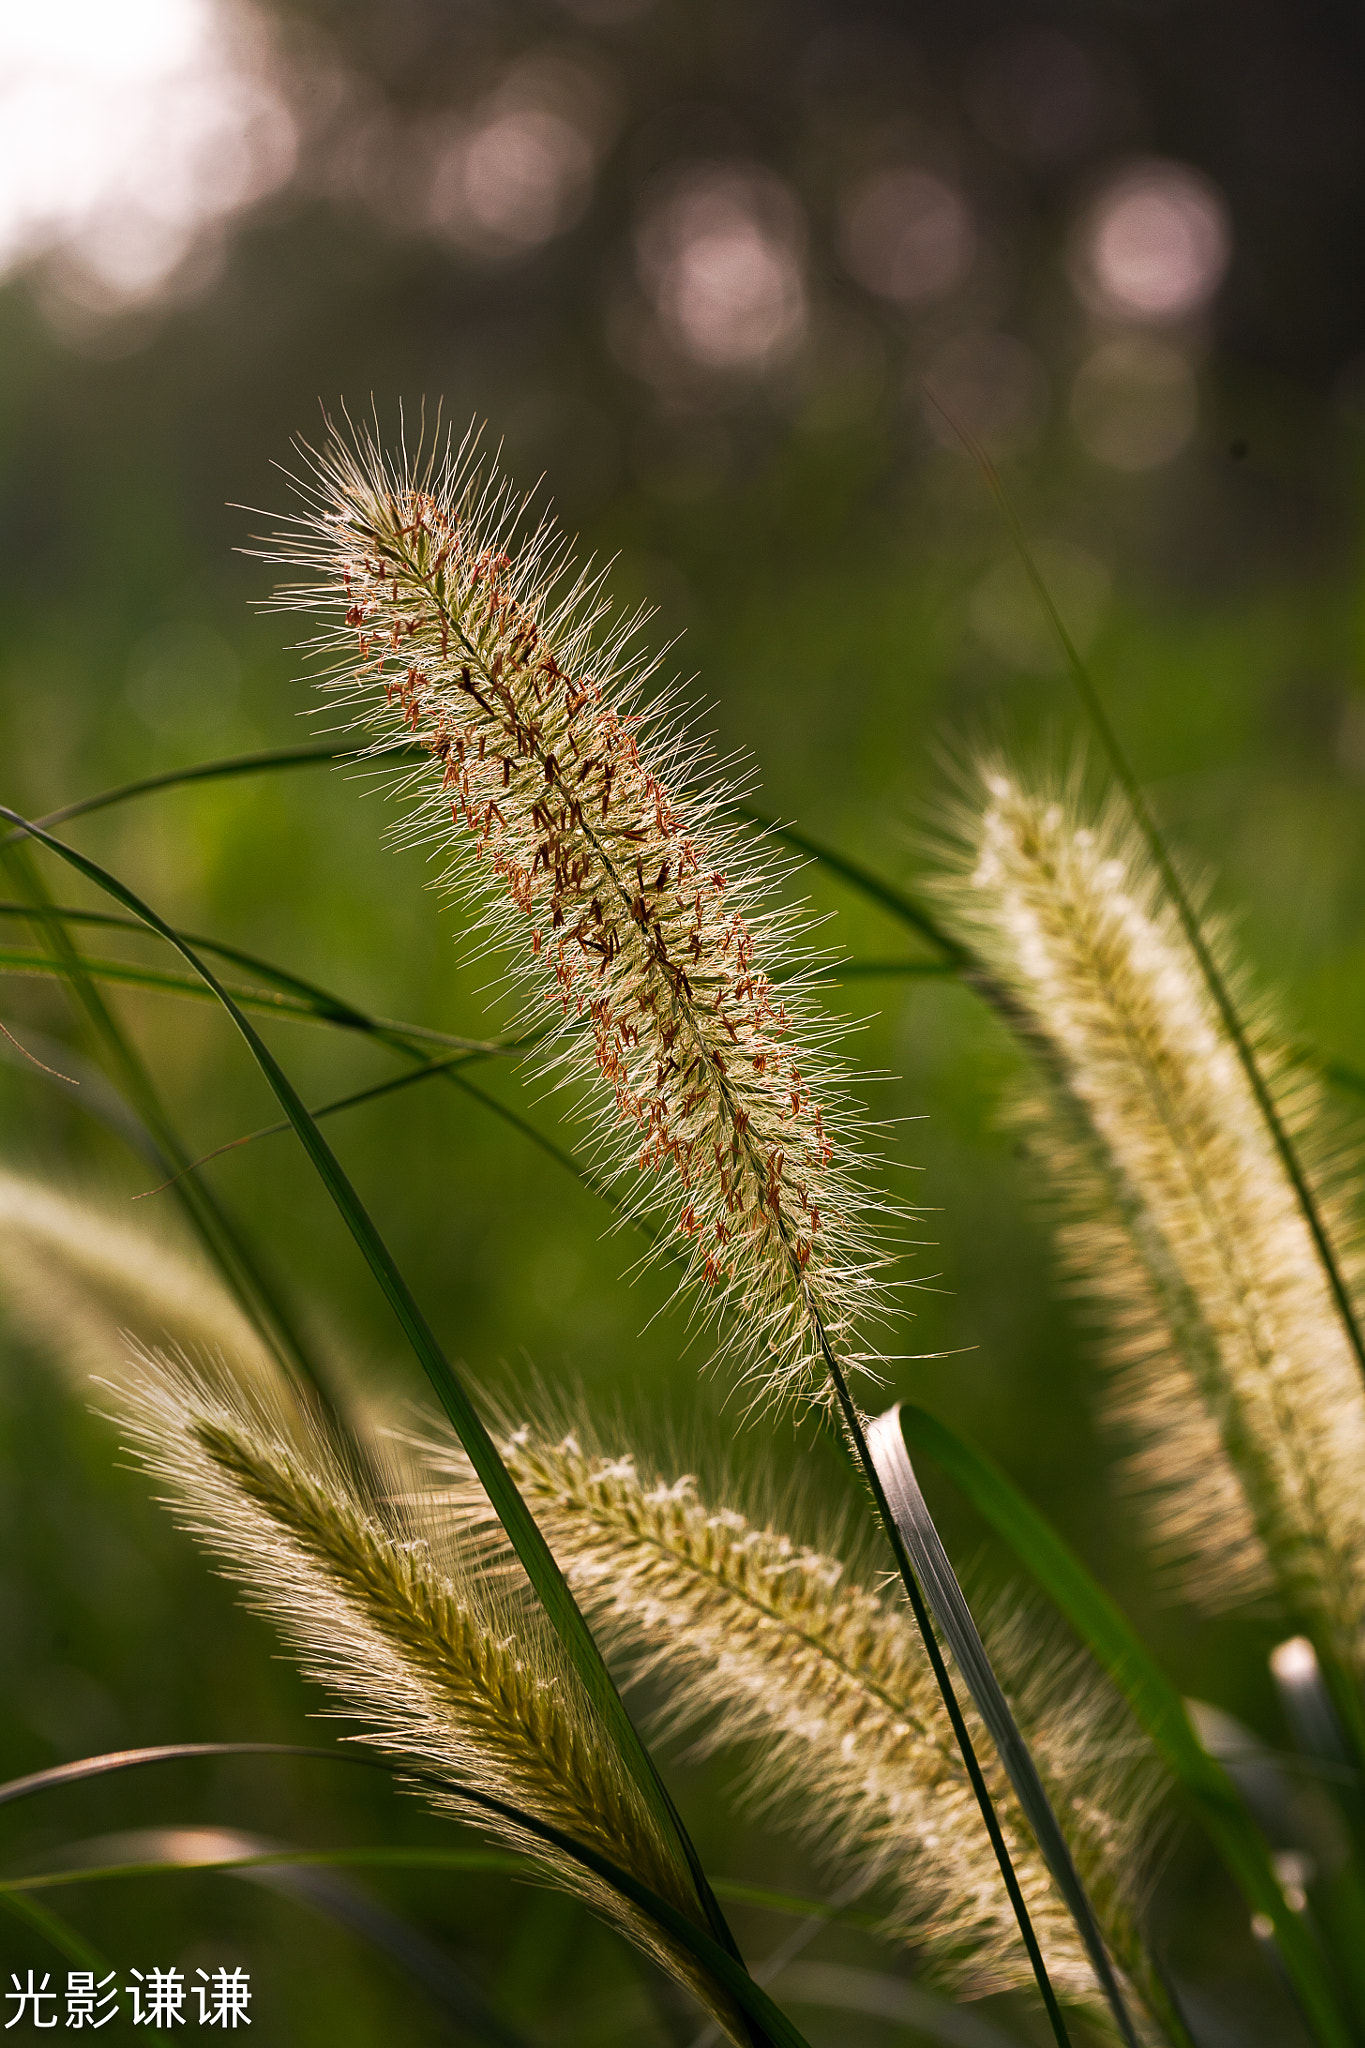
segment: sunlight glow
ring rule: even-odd
[[[201,0],[67,0],[64,5],[0,7],[0,275],[41,257],[62,255],[75,291],[111,308],[155,296],[194,249],[202,233],[281,183],[293,167],[295,137],[286,108],[264,79],[258,31],[249,15]]]

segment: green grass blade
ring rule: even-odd
[[[444,1354],[388,1248],[332,1150],[283,1069],[248,1018],[196,953],[139,897],[100,866],[36,826],[26,827],[36,840],[171,943],[217,995],[243,1037],[377,1281],[458,1436],[548,1616],[631,1777],[687,1863],[704,1917],[734,1957],[738,1953],[718,1903],[713,1897],[695,1849],[641,1739],[572,1594],[461,1379]],[[2,805],[0,815],[22,828],[27,821]]]
[[[782,824],[747,803],[734,806],[738,814],[770,836],[776,838],[847,882],[868,900],[876,903],[933,945],[945,960],[964,967],[973,964],[973,955],[940,924],[927,907],[868,868],[793,827]]]
[[[898,1405],[877,1418],[868,1431],[869,1447],[915,1569],[963,1679],[988,1730],[1053,1879],[1074,1920],[1117,2025],[1129,2048],[1139,2048],[1138,2038],[1089,1899],[1027,1745],[999,1685],[962,1591],[920,1490],[901,1430]]]
[[[191,1742],[146,1746],[89,1756],[59,1764],[0,1783],[0,1807],[85,1782],[94,1778],[169,1763],[227,1756],[260,1756],[336,1762],[394,1773],[395,1765],[365,1752],[273,1742]]]
[[[753,1980],[733,1953],[671,1904],[584,1844],[493,1796],[421,1769],[409,1769],[389,1759],[344,1750],[278,1743],[212,1742],[162,1745],[83,1758],[0,1785],[0,1805],[78,1783],[93,1777],[170,1762],[233,1755],[257,1755],[337,1762],[380,1770],[409,1784],[421,1784],[458,1797],[472,1810],[494,1814],[573,1860],[611,1886],[694,1954],[756,2025],[757,2037],[771,2043],[771,2048],[810,2048],[799,2032]]]
[[[1323,2043],[1345,2048],[1352,2038],[1327,1967],[1303,1919],[1289,1909],[1262,1838],[1225,1771],[1204,1750],[1192,1728],[1181,1697],[1114,1602],[1071,1549],[998,1466],[926,1410],[903,1403],[899,1423],[913,1450],[931,1459],[952,1480],[1048,1596],[1122,1694],[1175,1780],[1187,1795],[1253,1913],[1265,1915],[1273,1922],[1278,1949],[1306,2016]]]
[[[417,1043],[447,1045],[456,1050],[484,1053],[523,1049],[525,1040],[483,1041],[465,1038],[424,1027],[352,1013],[328,999],[299,998],[284,992],[224,984],[236,1003],[244,1009],[288,1019],[333,1024],[361,1032],[407,1052]],[[212,1003],[220,999],[195,976],[99,958],[84,958],[83,971],[93,981],[103,981]],[[65,959],[24,948],[0,948],[0,972],[69,979],[71,970]]]
[[[532,1037],[511,1041],[478,1041],[455,1037],[429,1027],[376,1017],[325,987],[243,948],[217,939],[176,930],[176,936],[199,951],[242,967],[274,988],[298,998],[304,1009],[319,1021],[330,1022],[370,1035],[401,1050],[410,1050],[407,1040],[472,1049],[494,1049],[534,1043]],[[47,921],[129,931],[149,936],[144,919],[50,904],[39,909],[0,900],[0,916],[40,917]],[[176,978],[171,984],[178,992],[207,994],[195,977]]]
[[[138,779],[62,807],[37,821],[48,828],[117,805],[133,798],[186,785],[361,758],[353,748],[338,749],[325,742],[259,751],[215,760]],[[0,846],[21,842],[25,834],[16,828],[0,840]]]
[[[514,1851],[480,1847],[458,1848],[362,1846],[327,1850],[289,1848],[196,1857],[192,1868],[209,1872],[230,1872],[281,1867],[484,1873],[533,1877],[537,1867],[531,1859]],[[727,1902],[802,1920],[816,1918],[876,1931],[882,1923],[879,1915],[737,1880],[714,1879],[712,1888]],[[47,1869],[0,1878],[0,1890],[25,1895],[84,1883],[160,1874],[179,1866],[160,1856],[150,1861],[122,1860],[107,1864],[59,1861]],[[225,1831],[208,1830],[221,1840]]]
[[[53,1881],[69,1884],[191,1870],[223,1873],[288,1897],[361,1938],[413,1978],[439,2004],[462,2038],[488,2048],[528,2048],[527,2036],[507,2023],[454,1960],[400,1915],[343,1876],[335,1865],[322,1864],[265,1838],[228,1828],[161,1826],[69,1843],[45,1858],[46,1869],[32,1878],[0,1880],[0,1891],[30,1902],[34,1891],[50,1889]],[[525,1858],[516,1860],[521,1869],[529,1868]]]
[[[195,1854],[189,1860],[182,1854],[133,1854],[131,1835],[64,1846],[42,1870],[0,1877],[0,1894],[24,1897],[89,1883],[113,1882],[189,1869],[210,1874],[233,1874],[282,1869],[391,1869],[535,1876],[536,1864],[527,1856],[485,1848],[444,1850],[364,1849],[327,1851],[287,1849]],[[224,1842],[237,1831],[194,1827],[173,1831],[186,1836],[202,1835]],[[91,1853],[97,1846],[110,1853],[109,1842],[121,1850],[128,1843],[128,1854],[103,1863]]]

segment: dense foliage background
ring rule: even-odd
[[[486,420],[512,474],[543,487],[626,604],[650,599],[725,753],[747,750],[765,806],[893,879],[912,880],[950,750],[983,735],[1065,753],[1079,718],[982,482],[924,396],[926,379],[994,454],[1144,780],[1304,1038],[1349,1061],[1365,996],[1365,728],[1357,498],[1365,399],[1359,236],[1365,211],[1364,30],[1348,9],[1188,0],[893,7],[599,0],[207,7],[146,0],[101,19],[0,27],[13,146],[0,168],[0,531],[0,797],[32,814],[161,768],[305,737],[315,705],[250,548],[255,508],[288,509],[288,443],[342,400],[396,431],[398,402]],[[1055,1517],[1163,1654],[1179,1683],[1280,1740],[1260,1629],[1198,1620],[1154,1585],[1092,1419],[1093,1362],[1050,1273],[1030,1183],[996,1119],[1016,1053],[967,991],[949,982],[857,979],[830,999],[867,1020],[856,1049],[925,1219],[893,1385],[970,1430]],[[714,1442],[833,1510],[853,1487],[812,1431],[749,1426],[665,1297],[591,1195],[467,1096],[435,1084],[338,1120],[332,1135],[441,1334],[483,1387],[583,1386],[604,1419],[617,1407],[689,1466]],[[242,1737],[305,1740],[317,1702],[114,1456],[112,1435],[43,1359],[6,1337],[0,1379],[0,1775],[127,1743]],[[323,769],[149,797],[72,827],[72,836],[184,926],[248,945],[383,1013],[457,1031],[484,1028],[489,982],[414,854],[385,845],[386,807]],[[242,1961],[253,1971],[258,2042],[436,2040],[444,2021],[396,1969],[292,1902],[230,1879],[179,1875],[69,1895],[71,1916],[119,1965]],[[546,2043],[691,2037],[612,1939],[563,1902],[498,1880],[374,1879]],[[311,1845],[440,1840],[446,1830],[363,1774],[249,1761],[185,1766],[53,1797],[6,1822],[4,1860],[22,1865],[59,1840],[151,1822],[225,1822]],[[274,1137],[214,1162],[213,1184],[268,1251],[322,1344],[421,1396],[386,1312],[292,1140]],[[1292,2041],[1295,2025],[1200,1842],[1177,1836],[1154,1900],[1155,1919],[1208,2041]],[[228,1027],[205,1006],[114,993],[195,1153],[272,1120],[271,1104]],[[0,1074],[3,1159],[125,1198],[147,1172],[100,1123],[8,1052]],[[727,1773],[678,1764],[671,1773],[713,1871],[813,1888],[819,1876],[721,1799]],[[311,1102],[386,1072],[382,1056],[326,1031],[279,1025],[272,1039]],[[801,878],[852,958],[909,957],[908,936],[814,867]],[[59,986],[10,977],[0,1016],[37,1048],[82,1042]],[[563,1139],[562,1109],[510,1066],[485,1085]],[[964,1508],[934,1496],[958,1559],[1000,1571]],[[2,1969],[54,1961],[38,1932],[0,1921]],[[812,2040],[903,2039],[883,2023],[809,2014]],[[778,1942],[781,1922],[739,1915],[753,1954]],[[874,1952],[845,1931],[818,1952],[864,1964]]]

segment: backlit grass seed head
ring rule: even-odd
[[[745,1745],[757,1759],[750,1785],[763,1811],[816,1845],[841,1876],[888,1899],[887,1931],[916,1951],[920,1969],[966,1996],[1031,1987],[1032,1973],[947,1715],[907,1608],[860,1585],[841,1562],[700,1493],[691,1477],[663,1483],[642,1475],[633,1458],[583,1449],[583,1428],[565,1438],[523,1427],[505,1436],[503,1454],[580,1603],[603,1633],[663,1681],[668,1731],[694,1735],[702,1751]],[[1134,1960],[1130,1906],[1142,1864],[1138,1840],[1146,1808],[1134,1797],[1132,1731],[1117,1723],[1112,1706],[1028,1616],[1020,1630],[992,1629],[992,1654],[1027,1678],[1014,1695],[1119,1957]],[[1033,1843],[987,1736],[967,1712],[1018,1874],[1058,1992],[1108,2024],[1087,1957]],[[487,1504],[456,1444],[414,1439],[439,1490],[430,1496],[462,1529],[494,1533]]]
[[[204,1260],[161,1229],[147,1223],[135,1228],[104,1203],[69,1194],[17,1173],[0,1172],[0,1302],[29,1336],[53,1352],[67,1368],[80,1374],[117,1372],[126,1356],[128,1333],[149,1346],[170,1340],[206,1358],[229,1356],[237,1373],[255,1379],[274,1377],[274,1363],[255,1329]]]
[[[458,1542],[420,1507],[395,1460],[383,1497],[344,1466],[321,1429],[270,1396],[210,1383],[179,1357],[144,1355],[134,1376],[114,1390],[131,1447],[148,1474],[165,1484],[177,1515],[285,1637],[309,1675],[323,1683],[376,1746],[448,1780],[446,1805],[536,1860],[557,1883],[584,1896],[691,1988],[730,2033],[735,2015],[689,1955],[609,1886],[517,1825],[460,1801],[462,1784],[503,1801],[607,1857],[689,1916],[695,1911],[689,1876],[661,1836],[537,1609],[517,1591],[500,1595],[488,1574],[467,1571]]]
[[[992,765],[977,812],[967,823],[968,851],[948,890],[966,933],[1025,1011],[1055,1085],[1027,1114],[1063,1209],[1063,1253],[1072,1272],[1106,1309],[1112,1332],[1117,1415],[1143,1445],[1135,1464],[1161,1546],[1203,1596],[1225,1606],[1271,1590],[1329,1634],[1338,1655],[1360,1662],[1365,1639],[1365,1393],[1303,1215],[1230,1040],[1142,843],[1116,804],[1084,823],[1077,788],[1032,790]],[[1358,1281],[1361,1245],[1342,1188],[1343,1168],[1359,1160],[1334,1148],[1316,1078],[1289,1060],[1264,1006],[1242,1002],[1260,1060],[1315,1186],[1349,1274]]]
[[[524,536],[521,505],[470,445],[391,464],[373,442],[332,438],[308,459],[307,510],[273,538],[270,555],[307,573],[277,600],[322,622],[312,650],[333,660],[326,682],[378,754],[404,741],[421,744],[430,760],[397,784],[411,804],[405,835],[436,846],[449,882],[474,896],[527,986],[535,1021],[552,1020],[546,1070],[595,1082],[601,1157],[616,1171],[638,1170],[633,1207],[656,1214],[686,1255],[687,1274],[723,1317],[735,1347],[777,1387],[814,1389],[820,1378],[818,1328],[852,1364],[865,1326],[886,1303],[883,1263],[871,1224],[877,1207],[858,1166],[868,1143],[829,1048],[832,1034],[797,981],[774,986],[773,967],[809,964],[800,919],[775,904],[775,857],[725,821],[730,789],[700,780],[707,749],[682,723],[673,691],[645,692],[657,664],[637,650],[640,615],[607,632],[601,578],[573,572],[568,547],[547,524]]]

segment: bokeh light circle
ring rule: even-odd
[[[804,274],[804,222],[794,197],[775,175],[757,166],[716,164],[697,169],[646,210],[636,237],[637,269],[667,338],[682,353],[709,370],[758,370],[792,352],[806,331],[807,301]]]
[[[1147,333],[1116,338],[1095,349],[1079,369],[1071,394],[1071,419],[1081,442],[1094,457],[1117,469],[1139,473],[1169,462],[1185,448],[1194,434],[1199,413],[1195,374],[1186,353]]]
[[[846,269],[861,285],[895,302],[910,304],[941,299],[963,283],[972,266],[977,244],[972,214],[962,194],[942,178],[925,169],[909,166],[880,171],[853,190],[841,220],[840,251]]]
[[[1176,321],[1202,309],[1221,285],[1231,256],[1231,230],[1225,201],[1211,181],[1189,166],[1156,160],[1131,165],[1103,188],[1082,217],[1072,248],[1072,277],[1084,299],[1095,311],[1112,318],[1146,322]]]

